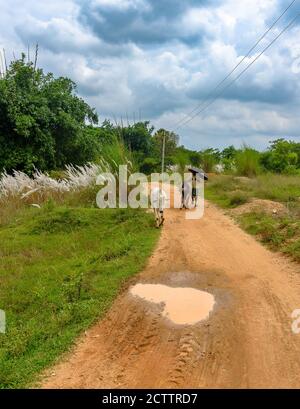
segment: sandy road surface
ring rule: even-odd
[[[137,283],[158,283],[176,287],[192,287],[211,292],[216,298],[216,305],[208,320],[192,326],[176,326],[161,315],[162,307],[157,304],[146,302],[126,291],[120,295],[105,318],[87,332],[69,355],[49,372],[41,387],[48,388],[122,388],[215,387],[300,387],[300,336],[291,332],[291,312],[300,307],[300,266],[270,252],[241,230],[220,210],[211,204],[206,204],[204,219],[193,221],[185,220],[184,211],[170,209],[167,213],[166,222],[158,245],[145,270],[133,279],[129,285]]]

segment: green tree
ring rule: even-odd
[[[151,150],[151,143],[152,133],[154,129],[147,120],[146,122],[140,122],[133,125],[130,125],[126,127],[121,127],[119,126],[116,128],[118,133],[122,138],[126,146],[132,151],[140,152],[146,155],[150,154]]]
[[[154,135],[152,140],[153,146],[153,150],[156,157],[161,157],[163,145],[163,141],[165,137],[165,156],[167,157],[172,156],[175,152],[179,140],[179,136],[175,133],[164,129],[159,129]]]
[[[161,170],[161,162],[155,158],[151,157],[146,157],[142,162],[140,166],[140,170],[141,172],[146,174],[149,175],[152,173],[160,172]]]
[[[214,168],[215,165],[220,162],[221,155],[219,150],[217,149],[209,148],[199,152],[201,160],[200,158],[201,165],[204,171],[207,172],[212,172]]]
[[[286,172],[289,173],[297,172],[300,167],[300,144],[293,141],[289,141],[282,138],[275,140],[270,142],[270,146],[268,150],[262,154],[260,160],[262,165],[265,169],[273,172],[282,173]]]
[[[25,62],[25,55],[20,59],[12,62],[4,77],[0,79],[0,171],[4,169],[9,171],[13,169],[32,172],[35,167],[44,170],[62,167],[67,163],[81,164],[92,159],[91,155],[96,143],[88,124],[96,124],[98,120],[96,113],[89,105],[76,95],[76,86],[70,79],[62,77],[55,79],[51,73],[45,75],[42,69],[35,69],[34,64]],[[89,146],[93,142],[93,149]]]
[[[231,146],[224,148],[220,155],[222,163],[226,171],[230,171],[233,169],[236,156],[238,152],[234,146],[233,145],[229,145]]]
[[[201,160],[201,156],[198,152],[194,151],[191,151],[189,152],[190,164],[196,167],[199,167],[200,165]]]

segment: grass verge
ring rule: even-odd
[[[250,212],[238,217],[241,227],[249,233],[256,236],[259,240],[270,248],[275,251],[280,251],[288,255],[296,261],[300,262],[300,222],[288,217],[281,218],[275,218],[264,213]]]
[[[239,196],[242,202],[244,203],[251,198],[256,197],[254,198],[266,199],[276,201],[283,203],[294,203],[300,207],[300,176],[289,176],[270,174],[264,174],[266,175],[261,175],[256,178],[238,177],[227,175],[212,176],[210,180],[206,185],[205,190],[206,197],[224,207],[234,207],[240,204],[238,198]],[[232,196],[235,196],[235,200],[232,201]]]
[[[263,206],[259,209],[248,211],[234,216],[242,228],[273,250],[281,252],[288,255],[293,259],[300,262],[300,176],[289,176],[266,174],[252,179],[227,175],[213,176],[206,186],[205,191],[205,197],[223,208],[228,209],[235,208],[248,202],[255,198],[269,200],[282,203],[285,210],[285,214],[269,214]]]
[[[105,313],[111,304],[125,280],[142,269],[158,238],[159,233],[154,227],[153,216],[139,210],[105,209],[57,207],[53,205],[41,209],[29,208],[11,222],[0,226],[0,272],[1,284],[0,291],[1,309],[5,311],[7,325],[5,334],[0,334],[0,388],[20,388],[27,387],[36,381],[38,374],[53,362],[58,356],[69,348],[77,336]]]

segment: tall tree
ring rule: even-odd
[[[84,163],[90,154],[90,149],[82,149],[89,145],[88,139],[92,134],[87,129],[88,124],[96,124],[98,120],[97,115],[89,105],[76,95],[76,86],[70,79],[61,77],[56,79],[51,73],[45,75],[42,69],[36,69],[34,63],[25,61],[24,53],[21,59],[12,62],[9,67],[4,78],[0,79],[0,171],[5,169],[9,171],[13,169],[32,172],[35,167],[44,170],[61,167],[68,163]]]
[[[176,133],[163,129],[159,129],[154,135],[152,140],[154,153],[157,155],[155,156],[160,156],[162,152],[163,144],[164,136],[165,138],[165,156],[169,156],[173,155],[175,151],[179,141],[179,137]]]

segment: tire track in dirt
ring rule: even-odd
[[[172,209],[166,212],[166,222],[157,247],[144,270],[128,283],[128,287],[136,283],[157,283],[175,287],[190,287],[210,292],[215,296],[216,304],[208,320],[190,326],[173,324],[161,315],[162,305],[150,303],[132,295],[126,290],[119,296],[105,318],[89,330],[78,342],[70,353],[45,374],[41,387],[48,388],[122,388],[247,387],[300,387],[300,337],[291,332],[291,312],[300,306],[300,267],[285,258],[270,252],[237,227],[231,219],[213,205],[206,203],[205,216],[200,220],[186,220],[182,211]]]

